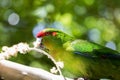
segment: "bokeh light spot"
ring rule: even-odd
[[[95,42],[99,42],[101,34],[99,30],[94,28],[95,29],[91,29],[88,34],[88,38],[92,41]]]
[[[71,24],[72,20],[72,15],[70,13],[66,13],[64,14],[59,17],[59,21],[62,22],[65,26],[69,26],[67,25]]]
[[[96,25],[97,19],[95,17],[91,16],[86,18],[85,19],[84,24],[85,22],[86,27],[90,29],[91,28],[96,27]]]
[[[77,15],[83,15],[87,12],[86,7],[82,6],[80,6],[76,5],[74,8],[75,11]]]
[[[110,41],[106,43],[106,47],[110,48],[114,50],[116,50],[116,44],[112,41]]]
[[[116,8],[114,12],[114,16],[118,23],[120,23],[120,8]]]
[[[32,32],[34,37],[36,38],[36,35],[37,33],[45,28],[45,23],[38,23],[34,28]]]
[[[91,5],[96,1],[94,0],[84,0],[84,1],[87,5]]]
[[[20,18],[18,14],[16,13],[11,13],[8,18],[8,23],[11,25],[17,25],[19,22]]]
[[[4,8],[9,8],[12,4],[12,0],[0,0],[0,6]]]
[[[41,7],[37,9],[36,9],[33,14],[41,18],[45,18],[47,15],[48,14],[45,7]]]
[[[46,7],[47,12],[54,12],[55,8],[52,4],[48,4]]]

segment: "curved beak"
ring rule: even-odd
[[[44,50],[45,49],[46,49],[42,42],[43,39],[41,38],[37,38],[36,41],[36,46]]]
[[[37,38],[36,41],[41,43],[42,42],[42,38]]]

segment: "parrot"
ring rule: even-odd
[[[64,76],[72,78],[77,78],[82,77],[85,79],[91,79],[89,80],[105,78],[115,80],[120,80],[120,54],[118,51],[110,49],[110,48],[103,46],[94,42],[82,39],[78,39],[64,32],[57,29],[51,28],[45,28],[37,33],[36,37],[37,39],[41,39],[40,46],[41,47],[43,48],[43,45],[45,50],[47,49],[49,53],[56,61],[60,61],[63,62],[64,66],[61,70]]]

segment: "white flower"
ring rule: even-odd
[[[54,74],[55,74],[59,71],[55,68],[57,67],[52,67],[52,69],[50,69],[50,72]]]
[[[5,58],[2,54],[1,52],[0,54],[0,60],[4,60]]]
[[[3,46],[2,49],[2,51],[5,51],[9,48],[7,46]]]
[[[20,43],[17,45],[17,49],[19,52],[24,54],[29,51],[29,45],[25,43]]]
[[[20,53],[24,54],[30,50],[29,45],[25,43],[20,43],[15,45],[14,45],[11,47],[3,46],[2,48],[2,52],[0,54],[0,60],[4,59],[8,59],[12,56],[16,56],[19,51]]]
[[[76,80],[86,80],[83,78],[79,78]]]
[[[64,66],[64,62],[63,61],[59,61],[58,63],[57,61],[57,65],[62,69]]]
[[[9,55],[13,56],[17,54],[18,53],[17,49],[13,48],[15,47],[11,47],[7,49],[9,50],[6,51]]]
[[[0,55],[2,56],[6,59],[9,59],[10,55],[6,52],[4,52]]]

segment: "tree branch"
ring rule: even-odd
[[[1,80],[64,80],[62,76],[56,75],[55,75],[44,70],[39,68],[40,69],[36,68],[30,67],[23,65],[13,62],[6,60],[1,60],[0,63],[0,72]],[[66,78],[66,80],[72,80],[74,79]]]

